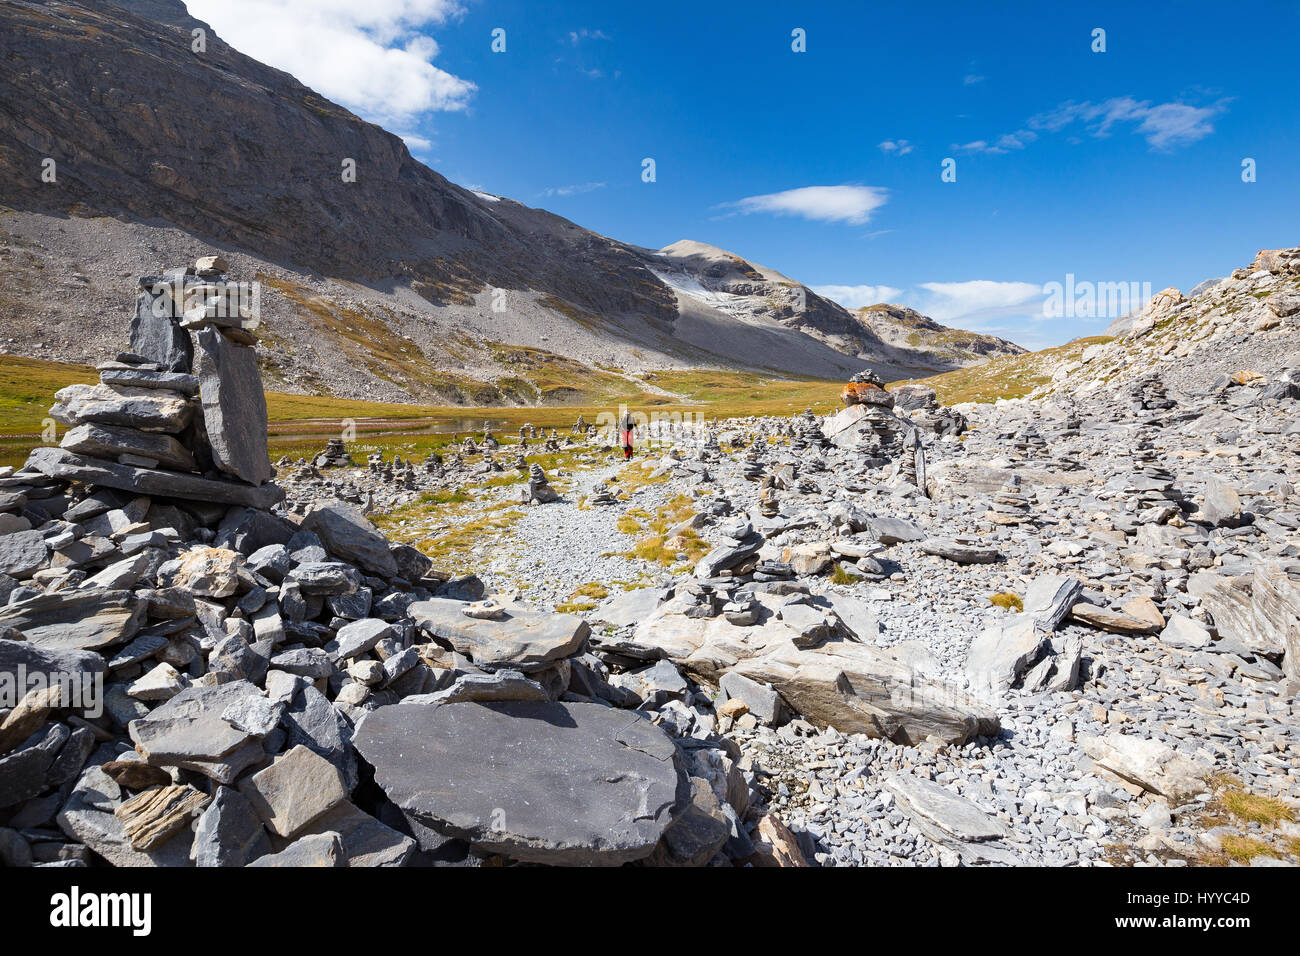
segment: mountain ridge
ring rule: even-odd
[[[502,366],[500,349],[534,349],[533,364],[627,373],[655,367],[728,367],[811,378],[843,378],[870,365],[887,379],[934,374],[966,360],[888,342],[847,310],[782,275],[700,242],[653,251],[595,234],[551,212],[462,188],[413,158],[400,139],[313,92],[292,77],[232,49],[176,0],[46,4],[14,0],[0,8],[0,188],[3,296],[11,350],[50,358],[48,338],[75,360],[103,359],[120,337],[110,322],[134,293],[130,278],[217,248],[241,274],[267,278],[268,348],[262,363],[279,387],[393,401],[466,400],[475,381],[489,385],[477,397],[514,403],[551,400],[534,368],[526,386],[494,387],[517,369]],[[190,29],[206,28],[207,51],[192,53]],[[56,183],[42,183],[39,173],[46,158],[56,161]],[[344,161],[355,160],[355,182],[342,177]],[[375,339],[346,334],[362,327]],[[47,308],[52,291],[63,309]]]

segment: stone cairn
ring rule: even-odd
[[[317,468],[332,467],[354,467],[355,463],[347,452],[342,439],[330,439],[327,443],[325,449],[314,458],[313,463]]]
[[[595,506],[606,506],[616,504],[616,499],[606,483],[600,482],[593,486],[591,493],[588,498],[588,504]]]
[[[1150,440],[1144,438],[1138,440],[1130,457],[1135,474],[1131,478],[1131,489],[1136,495],[1138,520],[1144,523],[1164,524],[1181,512],[1179,504],[1185,497],[1184,493],[1175,486],[1176,477],[1163,466]]]
[[[1008,448],[1017,458],[1025,460],[1038,460],[1047,457],[1049,450],[1048,444],[1034,425],[1026,425],[1011,438]]]
[[[1033,517],[1027,497],[1021,492],[1021,482],[1019,476],[1013,475],[991,499],[985,517],[997,524],[1005,526],[1014,526],[1032,522]]]
[[[1163,382],[1158,373],[1152,372],[1138,378],[1129,385],[1126,391],[1126,395],[1131,411],[1136,415],[1144,411],[1151,412],[1165,411],[1175,407],[1176,402],[1168,396]]]
[[[764,473],[764,457],[760,446],[756,443],[748,447],[742,460],[743,478],[752,481],[760,481]]]
[[[100,384],[67,386],[56,394],[50,417],[70,427],[58,447],[34,449],[24,470],[74,482],[135,493],[266,508],[282,499],[282,491],[267,483],[274,473],[267,450],[267,412],[254,348],[256,321],[227,290],[225,261],[216,256],[200,258],[192,267],[140,278],[129,351],[99,366]]]
[[[538,464],[533,463],[530,467],[528,480],[522,494],[522,500],[524,504],[544,504],[558,501],[560,496],[549,484],[543,471]]]

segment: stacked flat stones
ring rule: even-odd
[[[616,504],[617,502],[615,497],[605,482],[600,482],[593,486],[591,493],[587,499],[589,504],[595,506],[608,506]]]
[[[99,366],[100,384],[67,386],[56,394],[50,416],[69,427],[59,448],[38,448],[32,453],[24,470],[105,489],[266,508],[284,496],[269,480],[274,474],[267,451],[267,414],[252,333],[258,322],[230,292],[224,259],[206,256],[188,268],[140,278],[129,352]]]
[[[355,463],[347,451],[342,439],[330,439],[323,451],[314,458],[313,463],[317,468],[332,467],[354,467]]]

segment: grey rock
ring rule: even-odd
[[[430,694],[418,695],[405,698],[403,703],[434,705],[463,702],[536,701],[548,701],[552,698],[539,682],[526,678],[520,671],[507,669],[488,674],[463,674],[457,677],[450,687]]]
[[[100,649],[128,640],[136,634],[144,620],[146,604],[128,591],[95,589],[84,591],[58,591],[37,596],[0,608],[0,628],[10,627],[23,633],[30,643],[45,650],[57,652]]]
[[[95,458],[77,455],[65,449],[41,446],[30,453],[26,466],[43,474],[71,481],[154,496],[224,504],[234,504],[267,509],[283,499],[285,493],[272,483],[256,487],[240,482],[218,480],[171,471],[133,467]]]
[[[546,668],[555,661],[579,652],[591,630],[586,622],[573,615],[550,614],[530,610],[518,605],[508,605],[505,616],[498,620],[470,618],[461,613],[464,603],[443,599],[411,603],[408,612],[420,628],[435,637],[450,642],[455,650],[471,658],[480,668],[505,667],[528,673]]]
[[[1082,597],[1083,585],[1077,578],[1057,575],[1036,577],[1027,590],[1023,604],[1023,613],[1038,620],[1043,629],[1053,631],[1059,628],[1068,616],[1074,605]]]
[[[187,373],[192,369],[193,347],[189,333],[178,326],[179,318],[177,306],[164,283],[137,292],[136,309],[130,328],[130,351],[142,358],[174,373]]]
[[[262,758],[265,753],[254,735],[227,722],[222,715],[249,696],[262,696],[262,691],[246,681],[238,681],[212,686],[191,686],[155,709],[147,717],[131,721],[128,731],[140,754],[153,766],[175,766],[203,773],[220,783],[231,784],[241,771]]]
[[[997,549],[976,546],[959,542],[946,538],[927,538],[920,543],[920,549],[925,553],[941,557],[959,564],[989,564],[1002,560],[1003,556]]]
[[[21,530],[5,534],[0,534],[0,572],[21,580],[29,577],[37,570],[45,565],[50,553],[45,541],[44,532],[37,530]]]
[[[204,424],[214,463],[222,471],[255,486],[263,484],[275,473],[269,462],[267,444],[267,411],[255,350],[233,342],[215,328],[207,328],[197,333],[197,372],[200,382]]]
[[[65,387],[57,393],[49,415],[57,421],[70,426],[92,423],[133,428],[149,432],[176,434],[184,429],[193,414],[193,407],[183,395],[155,389],[127,388],[114,388],[104,385],[89,385],[78,384]]]
[[[340,834],[333,832],[306,835],[290,844],[279,852],[261,857],[248,865],[254,867],[319,868],[342,867],[349,865]]]
[[[195,466],[193,454],[175,438],[170,435],[147,432],[124,426],[87,423],[68,429],[59,446],[80,455],[110,459],[123,455],[131,455],[156,461],[163,467],[181,471],[192,471]]]
[[[197,867],[241,867],[272,852],[272,847],[261,819],[257,816],[247,798],[231,787],[217,786],[210,803],[199,817],[195,828],[191,856]]]
[[[395,577],[398,573],[397,565],[389,549],[387,541],[359,511],[340,502],[314,506],[304,518],[301,525],[302,529],[316,533],[332,555],[357,565],[369,573],[385,578]]]
[[[648,856],[690,796],[690,785],[674,743],[661,730],[634,714],[591,703],[506,702],[485,704],[461,703],[432,707],[404,703],[370,712],[358,726],[356,745],[375,770],[376,780],[393,802],[425,824],[465,839],[483,850],[525,861],[569,865],[615,865]]]

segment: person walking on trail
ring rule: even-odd
[[[625,460],[630,459],[633,451],[633,437],[635,429],[635,423],[630,413],[625,413],[622,418],[619,425],[620,433],[620,443],[623,448],[624,456]]]

